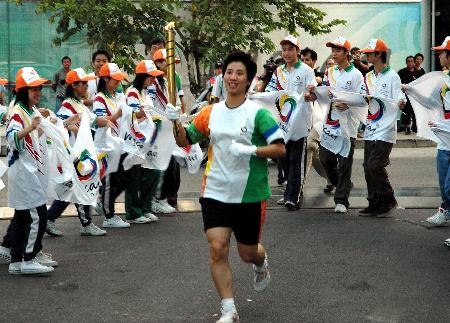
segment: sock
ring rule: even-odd
[[[234,310],[235,310],[234,298],[224,298],[226,299],[222,299],[221,304],[222,308],[224,311],[225,312],[230,312]]]

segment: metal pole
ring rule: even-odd
[[[11,50],[10,29],[10,23],[11,25],[10,16],[10,2],[6,0],[6,6],[7,20],[6,18],[7,24],[7,41],[6,45],[7,49],[7,70],[8,68],[7,79],[11,82],[12,82],[11,75]],[[12,91],[8,91],[8,100],[10,103],[11,99]]]
[[[431,44],[432,46],[436,46],[435,38],[436,18],[435,20],[436,14],[436,7],[435,0],[432,0],[431,7]],[[435,53],[431,50],[430,49],[431,55],[431,66],[430,71],[433,71],[435,68]]]
[[[176,93],[175,70],[175,22],[171,22],[165,27],[166,35],[166,49],[167,57],[166,61],[167,65],[167,75],[169,100],[172,105],[176,106],[176,97],[177,91]]]

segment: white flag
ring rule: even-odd
[[[305,102],[303,95],[299,94],[291,95],[284,91],[275,91],[271,92],[257,93],[248,97],[250,99],[260,106],[272,112],[274,117],[284,134],[284,138],[285,142],[292,140],[297,140],[307,136],[311,127],[312,113],[312,106],[311,102]]]
[[[394,135],[393,139],[395,143],[395,127],[399,108],[398,104],[400,100],[394,100],[385,98],[369,97],[369,115],[368,113],[364,136],[365,140],[378,140],[379,137],[387,134],[388,135]]]
[[[408,84],[406,88],[406,93],[415,113],[417,128],[417,136],[438,142],[437,138],[428,125],[429,122],[441,120],[444,118],[443,105],[440,92],[445,83],[448,78],[448,76],[441,72],[431,72],[422,76],[418,79]]]
[[[449,151],[450,149],[450,119],[446,119],[448,120],[443,120],[436,122],[434,122],[432,127],[430,128],[433,132],[442,143],[446,146]]]
[[[189,173],[194,174],[198,172],[200,168],[203,157],[203,153],[199,144],[197,142],[196,144],[188,146],[184,148],[177,146],[176,147],[173,153],[175,157],[177,162],[183,167],[187,167]]]

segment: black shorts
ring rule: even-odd
[[[258,243],[261,237],[262,229],[264,223],[266,210],[266,201],[264,201],[253,203],[226,203],[208,198],[201,198],[200,203],[202,207],[202,211],[205,233],[209,228],[222,227],[231,228],[237,241],[246,245],[253,245]]]

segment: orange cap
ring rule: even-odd
[[[387,52],[389,49],[387,45],[384,40],[380,39],[371,39],[367,47],[360,50],[360,51],[364,53],[383,52]]]
[[[19,70],[16,75],[16,82],[15,89],[17,92],[20,88],[29,87],[34,87],[39,86],[43,84],[47,84],[51,83],[51,81],[47,79],[43,78],[42,79],[33,67],[24,67],[20,69]]]
[[[69,71],[66,76],[66,82],[67,84],[71,84],[78,81],[87,81],[92,80],[98,78],[94,75],[87,75],[84,70],[83,68],[76,68],[76,69]]]
[[[167,53],[166,49],[163,48],[156,51],[153,55],[153,61],[164,60],[168,59],[167,58]],[[178,58],[175,58],[175,63],[179,63],[182,61]]]
[[[1,79],[0,77],[0,85],[4,85],[8,83],[9,81],[6,79]]]
[[[437,51],[450,50],[450,36],[447,36],[443,42],[441,46],[432,47],[432,50]]]
[[[141,60],[137,65],[135,70],[136,74],[147,74],[155,77],[164,74],[164,72],[159,70],[158,70],[156,66],[152,60]]]
[[[280,45],[282,45],[288,43],[293,45],[299,49],[300,49],[300,43],[298,39],[292,35],[287,35],[282,41],[281,39]]]
[[[345,38],[341,36],[337,36],[339,37],[333,41],[327,42],[326,45],[328,47],[333,47],[333,46],[337,47],[344,48],[348,51],[352,50],[351,49],[351,45],[349,41]]]
[[[122,73],[117,64],[113,63],[105,63],[101,68],[99,72],[100,77],[101,76],[108,76],[118,81],[122,81],[124,79],[128,76],[126,73]]]

